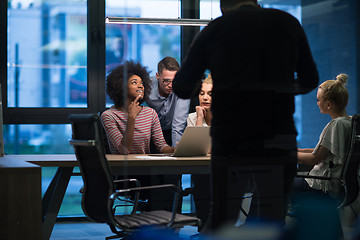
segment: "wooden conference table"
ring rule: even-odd
[[[19,167],[23,163],[24,165],[33,164],[42,167],[58,167],[57,171],[43,196],[41,205],[42,211],[42,226],[41,232],[43,240],[50,238],[53,228],[71,176],[76,175],[73,168],[78,166],[75,155],[71,154],[52,154],[50,155],[44,154],[42,155],[7,155],[1,158],[0,167],[4,167],[9,162],[8,166],[13,165]],[[147,175],[170,174],[210,174],[210,156],[196,157],[166,157],[142,155],[110,155],[106,155],[113,174],[134,174]]]

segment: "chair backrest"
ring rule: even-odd
[[[75,153],[84,183],[84,190],[82,198],[82,208],[87,217],[97,222],[108,223],[112,223],[113,221],[112,210],[108,203],[109,197],[114,191],[113,179],[106,159],[102,134],[102,127],[97,114],[71,114],[69,117],[72,127],[72,140],[69,141],[74,147]]]
[[[102,133],[103,141],[105,152],[107,154],[111,154],[110,146],[108,140],[106,132],[102,124],[99,125],[101,125],[101,129]],[[101,119],[101,116],[102,112],[100,112],[98,113],[99,119]]]
[[[344,182],[344,197],[342,202],[339,208],[345,206],[349,205],[354,202],[357,198],[359,194],[359,175],[360,153],[360,115],[356,114],[352,117],[352,126],[351,131],[350,142],[348,150],[344,167],[342,173],[342,178]]]

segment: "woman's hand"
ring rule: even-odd
[[[205,118],[206,114],[206,112],[205,108],[204,108],[200,106],[196,106],[196,109],[197,117],[201,117],[202,119]]]
[[[129,106],[128,111],[128,117],[134,119],[138,116],[142,108],[142,106],[140,106],[138,101],[140,97],[139,95]]]
[[[203,120],[204,120],[206,116],[206,112],[205,108],[204,108],[200,106],[196,106],[196,113],[197,115],[196,124],[194,125],[198,126],[202,126]]]
[[[170,146],[166,146],[162,149],[162,153],[173,153],[175,150],[175,148]]]
[[[128,116],[126,128],[123,139],[122,138],[122,143],[129,152],[133,144],[134,138],[135,120],[136,118],[139,114],[142,108],[142,106],[140,106],[138,101],[140,97],[139,95],[129,106],[128,109]]]

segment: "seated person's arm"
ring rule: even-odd
[[[121,142],[123,146],[128,150],[126,151],[130,151],[132,144],[133,146],[134,138],[135,122],[135,118],[131,116],[130,117],[130,113],[128,116],[125,133],[124,132],[124,136]]]
[[[123,135],[119,129],[115,119],[110,115],[105,112],[101,115],[101,119],[107,136],[109,142],[117,149],[118,153],[123,154],[128,154],[128,152],[127,148],[123,145],[122,141],[123,139]]]
[[[122,142],[123,145],[129,152],[133,144],[134,140],[135,120],[136,118],[139,114],[142,108],[139,104],[138,102],[139,98],[139,95],[130,105],[128,111],[128,116],[126,128]]]
[[[173,153],[175,149],[175,148],[168,145],[165,141],[163,134],[158,116],[155,111],[154,109],[153,111],[153,123],[151,131],[151,137],[155,146],[159,152],[164,153]]]
[[[298,151],[297,155],[298,157],[298,162],[301,164],[311,165],[315,165],[319,163],[327,157],[327,156],[330,152],[329,150],[322,146],[321,145],[315,155],[311,152],[304,152]]]
[[[172,147],[176,147],[181,138],[185,128],[186,128],[187,122],[188,113],[190,105],[190,100],[186,99],[178,99],[176,103],[175,110],[173,117],[172,124],[172,131],[171,135],[172,141]]]
[[[203,121],[205,117],[206,112],[204,108],[200,106],[196,106],[197,119],[196,120],[196,126],[201,126],[203,125]]]
[[[311,153],[315,150],[312,148],[298,148],[298,152],[307,153]]]
[[[162,149],[162,153],[173,153],[175,150],[175,148],[167,145],[168,146],[166,146]]]

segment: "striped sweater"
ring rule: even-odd
[[[123,137],[126,129],[128,114],[124,112],[118,110],[113,107],[105,111],[101,116],[102,123],[107,135],[111,153],[116,154],[146,154],[150,153],[150,140],[152,139],[157,149],[161,152],[163,148],[167,145],[164,139],[161,127],[158,116],[154,109],[144,106],[135,120],[134,140],[131,149],[126,149],[122,142]]]

